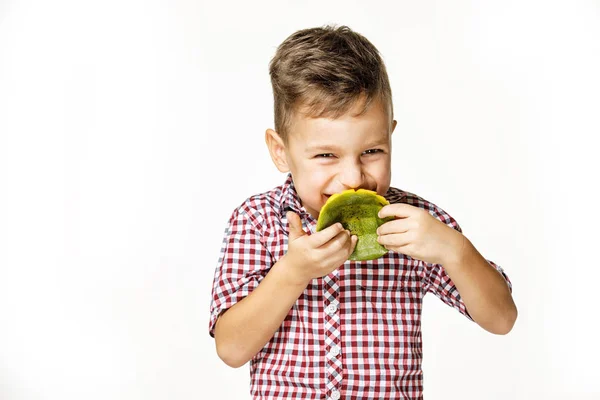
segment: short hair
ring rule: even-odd
[[[311,117],[320,117],[337,118],[345,114],[359,101],[364,101],[362,110],[358,115],[367,111],[373,100],[379,98],[384,106],[388,106],[388,115],[393,118],[392,94],[385,65],[377,48],[363,36],[346,26],[326,26],[300,30],[292,34],[279,45],[275,54],[269,65],[269,70],[273,89],[275,129],[285,142],[287,140],[291,121],[294,112],[302,112]]]

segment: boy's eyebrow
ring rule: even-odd
[[[325,145],[320,145],[306,146],[305,151],[310,153],[312,152],[316,152],[333,151],[337,150],[337,147],[332,145],[328,145],[324,144]]]
[[[389,143],[389,139],[386,135],[386,137],[382,137],[375,139],[377,140],[370,141],[365,143],[365,147],[374,147],[382,145],[388,145]]]
[[[306,152],[333,152],[339,149],[337,146],[330,144],[317,144],[313,145],[308,145],[305,149]],[[389,145],[389,138],[378,138],[378,139],[371,141],[365,143],[365,148],[370,148],[382,145]]]

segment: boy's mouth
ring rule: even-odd
[[[357,190],[362,189],[371,191],[376,192],[376,189],[362,188],[358,188],[354,190]],[[326,198],[324,199],[330,199],[328,198],[332,196],[332,194],[324,194],[322,195]]]

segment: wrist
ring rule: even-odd
[[[301,273],[301,266],[298,266],[294,259],[287,254],[286,254],[275,264],[273,268],[277,271],[284,283],[294,288],[306,288],[312,279],[304,274]]]

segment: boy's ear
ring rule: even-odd
[[[393,133],[397,125],[397,121],[395,120],[393,120],[391,129],[391,133]]]
[[[275,165],[280,172],[289,172],[289,167],[285,151],[285,145],[282,140],[278,133],[271,129],[267,129],[265,135],[265,141],[269,150],[270,155]]]

